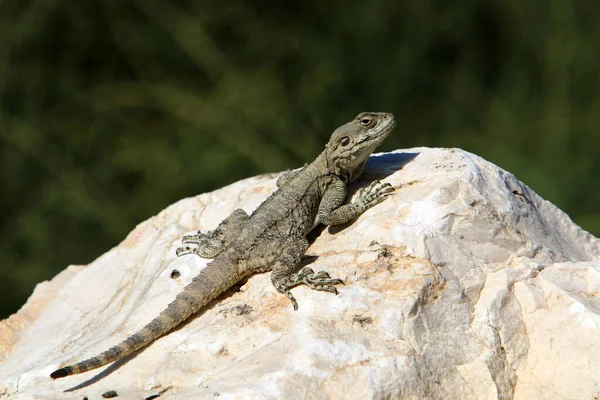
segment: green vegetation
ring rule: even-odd
[[[86,264],[122,240],[134,226],[179,199],[208,191],[245,177],[297,167],[317,154],[333,129],[364,110],[393,112],[399,121],[394,135],[387,139],[381,151],[414,146],[462,147],[502,166],[570,214],[575,221],[596,235],[600,235],[600,41],[600,2],[590,0],[488,1],[467,2],[385,1],[278,2],[234,0],[224,1],[42,1],[4,0],[0,6],[0,234],[1,318],[21,306],[36,284],[72,264]]]

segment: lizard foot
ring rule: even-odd
[[[344,284],[342,280],[335,278],[331,278],[328,273],[324,271],[320,271],[316,273],[310,268],[306,267],[297,273],[297,279],[302,283],[308,286],[314,290],[324,291],[328,291],[337,294],[337,290],[334,285]]]
[[[394,190],[390,183],[383,183],[378,180],[374,180],[367,188],[360,189],[356,197],[352,202],[358,205],[364,210],[368,209],[378,204],[387,198]]]
[[[222,233],[213,231],[205,233],[199,231],[195,234],[185,235],[182,240],[183,246],[176,249],[177,256],[180,256],[188,254],[195,254],[204,258],[213,258],[221,252],[223,248],[223,237]]]
[[[316,273],[309,267],[306,267],[295,274],[291,275],[283,285],[278,285],[277,289],[288,297],[292,303],[294,310],[298,310],[298,304],[291,292],[290,289],[299,285],[304,284],[314,290],[331,292],[332,293],[338,294],[337,290],[334,285],[344,284],[342,280],[335,278],[331,278],[327,272],[323,271]]]

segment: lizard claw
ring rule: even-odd
[[[186,235],[182,238],[182,243],[184,244],[188,243],[195,244],[199,244],[201,238],[201,234],[199,233],[196,234]]]
[[[179,257],[188,254],[198,254],[198,247],[184,246],[182,247],[178,247],[176,250],[176,255]]]
[[[394,188],[387,182],[383,183],[378,180],[374,180],[368,187],[361,189],[358,193],[356,198],[352,202],[360,207],[361,209],[366,210],[380,203],[386,199],[390,194],[394,192]]]
[[[312,277],[322,279],[324,278],[327,279],[330,279],[330,275],[325,271],[319,271],[318,273],[314,274],[315,275]]]
[[[292,303],[294,311],[297,311],[298,309],[298,304],[295,298],[289,289],[285,290],[284,291],[284,295],[285,293]]]
[[[298,304],[291,292],[290,289],[299,285],[304,284],[314,290],[331,292],[337,295],[338,292],[335,286],[336,285],[344,284],[341,279],[331,278],[327,272],[323,271],[316,273],[309,267],[305,267],[295,274],[290,276],[282,283],[278,282],[274,284],[275,288],[280,292],[286,295],[292,303],[294,310],[298,310]]]

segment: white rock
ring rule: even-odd
[[[0,397],[19,399],[55,398],[66,399],[97,398],[107,390],[116,390],[122,398],[144,398],[169,388],[160,398],[279,399],[367,399],[592,399],[600,394],[600,353],[596,348],[600,340],[600,241],[574,224],[563,212],[544,200],[509,173],[476,156],[460,150],[418,148],[371,157],[364,180],[383,179],[397,188],[394,196],[367,212],[349,227],[324,229],[307,253],[320,256],[311,265],[316,270],[325,270],[347,282],[338,296],[301,287],[293,290],[301,308],[295,313],[288,299],[273,289],[267,273],[251,277],[238,292],[230,292],[181,327],[131,357],[100,370],[53,381],[48,376],[56,367],[92,356],[126,338],[158,314],[208,262],[195,256],[175,257],[175,250],[185,232],[212,229],[238,206],[252,212],[275,188],[275,175],[250,178],[208,194],[182,200],[139,226],[119,245],[86,267],[70,266],[51,281],[39,284],[24,308],[0,324]],[[175,280],[169,276],[174,268],[182,274]]]

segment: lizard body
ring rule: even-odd
[[[127,339],[92,358],[58,369],[50,375],[55,379],[92,370],[122,358],[144,347],[170,331],[242,279],[252,274],[272,270],[271,281],[278,291],[287,295],[296,311],[298,305],[290,289],[303,283],[312,289],[337,293],[335,286],[343,281],[332,278],[324,271],[316,273],[307,267],[295,272],[309,245],[306,235],[319,224],[336,225],[350,221],[386,198],[393,190],[390,184],[377,181],[360,190],[349,204],[342,205],[346,197],[346,184],[359,177],[370,154],[389,135],[395,124],[394,115],[386,113],[361,113],[352,121],[335,130],[324,151],[311,163],[296,171],[289,171],[281,175],[277,182],[278,190],[265,200],[250,216],[243,210],[237,209],[212,232],[183,236],[183,246],[177,249],[177,255],[194,254],[207,258],[214,258],[155,319]]]

